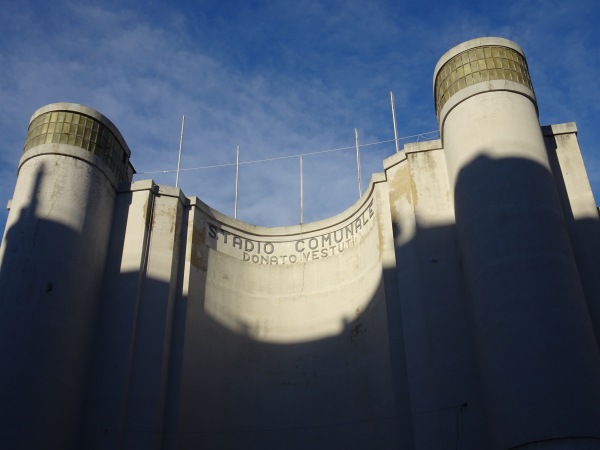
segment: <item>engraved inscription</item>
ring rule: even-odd
[[[356,245],[367,232],[372,228],[374,215],[373,200],[354,218],[348,221],[338,228],[323,234],[311,235],[294,240],[261,240],[245,236],[237,231],[232,231],[220,225],[208,221],[207,228],[207,245],[218,251],[251,263],[274,265],[303,263],[335,256]]]

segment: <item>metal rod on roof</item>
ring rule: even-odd
[[[178,161],[176,179],[175,186],[177,189],[179,184],[180,164],[181,160],[182,146],[184,131],[185,116],[183,114],[182,116],[182,121],[181,130],[180,141],[178,157]]]
[[[303,222],[303,156],[300,156],[299,161],[300,159],[300,224],[304,223]]]
[[[358,131],[359,130],[355,128],[356,148],[357,166],[358,178],[358,182],[359,198],[363,197],[362,196],[361,172],[360,165],[359,141]]]
[[[393,123],[395,140],[396,151],[398,154],[399,150],[399,144],[397,130],[397,124],[395,110],[395,105],[393,93],[394,92],[390,91],[391,108],[392,108]]]
[[[235,187],[235,191],[234,212],[234,219],[237,219],[237,213],[238,197],[238,193],[239,171],[239,159],[240,147],[241,146],[237,145],[236,158],[236,172]]]

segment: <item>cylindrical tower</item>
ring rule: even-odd
[[[106,118],[92,109],[77,104],[57,103],[41,108],[33,114],[29,127],[24,152],[19,165],[18,177],[0,253],[0,418],[3,447],[8,448],[47,448],[66,449],[75,448],[83,402],[97,303],[101,286],[116,190],[119,183],[131,181],[133,170],[129,162],[130,151],[115,126]]]
[[[600,448],[600,359],[540,128],[535,97],[523,51],[513,41],[497,38],[481,38],[466,42],[448,51],[437,64],[434,76],[435,103],[450,180],[453,184],[457,230],[461,249],[465,277],[469,290],[487,415],[492,434],[490,447],[501,449],[522,447],[561,448],[568,441],[569,448]]]

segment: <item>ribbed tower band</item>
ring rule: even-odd
[[[437,64],[434,76],[434,94],[441,135],[454,196],[456,221],[464,271],[469,291],[486,411],[495,449],[526,448],[535,443],[535,448],[600,448],[600,440],[586,438],[597,436],[600,422],[600,358],[579,277],[538,120],[536,101],[523,52],[513,41],[497,38],[481,38],[466,42],[448,51]]]

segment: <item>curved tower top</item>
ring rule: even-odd
[[[495,37],[483,37],[467,41],[451,49],[441,57],[435,68],[433,82],[434,97],[436,112],[442,136],[444,123],[447,114],[459,103],[472,96],[483,92],[494,91],[510,91],[522,94],[530,98],[537,107],[536,101],[524,53],[520,46],[511,40]]]
[[[23,153],[26,154],[35,147],[45,144],[66,144],[81,148],[99,157],[108,167],[116,178],[116,182],[131,182],[134,170],[129,161],[131,152],[123,137],[114,124],[105,116],[91,108],[76,103],[53,103],[38,109],[31,117]]]

